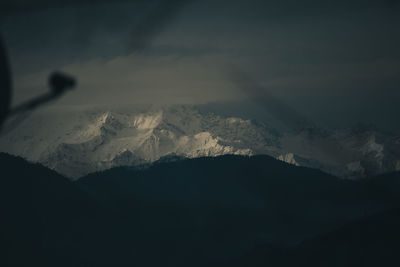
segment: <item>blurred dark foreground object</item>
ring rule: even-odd
[[[11,108],[12,89],[11,74],[7,57],[7,53],[0,37],[0,132],[7,118],[17,115],[26,115],[26,112],[32,110],[41,105],[56,99],[68,90],[74,88],[76,85],[76,80],[72,76],[59,72],[55,72],[50,75],[48,83],[51,91],[21,104],[14,108]],[[21,121],[16,118],[15,122]]]
[[[4,46],[0,35],[0,130],[3,123],[7,117],[9,112],[11,101],[12,92],[11,89],[11,77],[8,65],[8,62]]]
[[[7,54],[0,39],[0,122],[0,133],[6,132],[20,123],[27,115],[26,111],[29,111],[62,95],[66,90],[74,87],[76,83],[74,79],[65,74],[57,72],[51,75],[49,81],[51,92],[43,95],[24,103],[11,110],[11,96],[12,92],[10,67],[8,67]],[[132,25],[131,40],[129,43],[129,53],[140,51],[149,46],[153,38],[164,29],[166,25],[176,17],[181,11],[183,7],[193,1],[191,0],[154,0],[149,1],[137,0],[118,0],[129,2],[154,2],[155,4],[152,10],[136,25]],[[108,0],[67,0],[53,1],[47,0],[25,1],[16,1],[6,0],[0,2],[0,18],[17,13],[37,9],[41,9],[60,6],[65,6],[83,4],[97,4],[103,2],[113,2]],[[7,118],[13,117],[10,125],[7,121],[7,130],[2,129]]]
[[[54,100],[59,97],[63,94],[68,90],[75,88],[76,83],[75,79],[71,76],[60,72],[55,72],[49,76],[49,80],[50,92],[41,95],[33,99],[21,104],[15,108],[11,109],[9,116],[17,115],[19,113],[24,112],[35,109],[38,106]]]
[[[71,89],[75,87],[76,83],[75,79],[69,75],[58,72],[55,72],[50,76],[49,81],[49,85],[51,89],[51,91],[54,96],[58,96],[65,92],[66,90]]]

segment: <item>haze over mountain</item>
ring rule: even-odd
[[[193,106],[171,106],[160,108],[117,109],[89,108],[78,110],[57,110],[38,113],[22,122],[20,126],[3,136],[0,142],[0,150],[23,157],[34,162],[38,162],[71,178],[75,179],[89,173],[119,166],[135,166],[152,163],[165,157],[174,157],[193,158],[205,156],[216,156],[229,154],[242,155],[254,155],[265,154],[295,165],[317,168],[335,175],[354,178],[400,170],[400,137],[366,129],[330,130],[323,130],[316,128],[309,128],[299,131],[288,130],[278,124],[225,116],[197,109]]]

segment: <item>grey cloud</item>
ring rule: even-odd
[[[99,96],[110,95],[109,90],[118,90],[114,102],[123,101],[132,94],[128,87],[134,76],[135,101],[148,101],[144,88],[155,94],[169,95],[168,101],[179,98],[187,101],[197,99],[201,102],[256,97],[249,91],[247,96],[229,87],[223,67],[232,63],[251,75],[255,81],[288,106],[301,108],[304,114],[314,113],[327,114],[327,106],[330,110],[328,121],[347,110],[353,121],[373,104],[376,114],[381,114],[381,109],[396,110],[390,99],[399,98],[400,71],[400,37],[397,32],[400,24],[397,1],[359,0],[318,1],[314,0],[230,1],[209,0],[188,2],[179,0],[170,2],[125,2],[96,4],[94,9],[85,3],[76,8],[62,8],[55,18],[40,11],[40,16],[25,15],[21,21],[18,15],[5,20],[4,31],[13,66],[17,76],[16,84],[20,86],[20,94],[30,95],[28,76],[34,72],[47,71],[57,68],[74,71],[84,83],[75,94],[67,97],[64,102],[72,103],[97,90]],[[103,85],[96,85],[90,76],[102,76]],[[133,52],[140,52],[141,60],[129,56]],[[379,103],[388,103],[384,108],[374,104],[379,94]],[[173,58],[164,66],[158,59]],[[209,86],[205,98],[200,92]],[[120,64],[102,64],[120,60]],[[124,65],[129,58],[134,59],[131,63]],[[118,91],[121,83],[126,90]],[[214,71],[202,72],[202,67]],[[168,84],[163,90],[154,89]],[[109,74],[122,73],[117,77]],[[375,115],[377,121],[383,116]],[[63,31],[55,31],[56,26]],[[104,63],[94,63],[95,59]],[[151,84],[144,80],[154,80]]]

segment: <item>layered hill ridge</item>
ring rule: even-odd
[[[291,165],[267,156],[228,156],[188,159],[171,162],[159,162],[145,169],[120,167],[89,175],[73,182],[38,164],[29,163],[22,159],[0,153],[0,167],[2,171],[0,203],[4,217],[1,221],[0,260],[2,266],[227,266],[321,266],[321,262],[333,266],[377,266],[363,264],[370,259],[378,260],[383,258],[392,266],[398,266],[397,249],[399,213],[386,215],[388,210],[396,210],[399,206],[399,173],[353,181],[334,177],[317,170]],[[365,248],[369,251],[367,255],[356,254]],[[368,237],[372,228],[374,234]],[[385,243],[384,249],[379,242]]]

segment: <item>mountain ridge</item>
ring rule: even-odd
[[[22,156],[33,162],[39,162],[73,179],[81,177],[89,173],[103,170],[118,166],[137,166],[154,162],[166,156],[173,155],[190,158],[230,154],[247,155],[269,155],[292,164],[315,168],[343,177],[360,177],[400,170],[400,143],[397,137],[371,131],[331,131],[308,128],[296,133],[282,131],[274,126],[252,120],[246,120],[236,117],[223,117],[213,113],[200,112],[193,106],[173,106],[158,109],[135,111],[119,111],[87,110],[80,113],[53,115],[40,114],[25,122],[17,129],[0,139],[0,150],[13,154]],[[46,121],[46,126],[41,127]]]
[[[251,156],[229,155],[159,162],[144,169],[132,167],[120,167],[89,175],[74,182],[41,165],[27,162],[21,158],[0,153],[0,165],[2,172],[0,202],[4,217],[1,223],[1,253],[6,253],[0,259],[4,266],[75,266],[79,264],[90,266],[123,266],[130,265],[163,266],[236,266],[241,261],[235,260],[238,255],[248,255],[244,259],[245,266],[258,266],[269,259],[274,261],[273,266],[297,266],[292,264],[282,265],[288,258],[297,259],[297,251],[312,253],[314,245],[309,249],[298,248],[302,241],[321,236],[365,216],[376,214],[399,207],[400,172],[354,181],[335,177],[317,170],[291,165],[268,156]],[[267,250],[262,249],[248,254],[258,244],[270,244]]]

